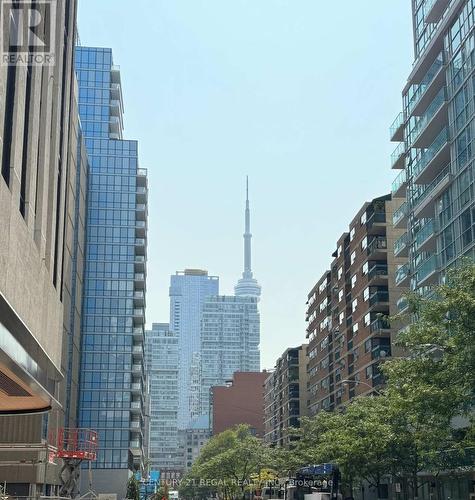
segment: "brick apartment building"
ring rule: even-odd
[[[269,373],[264,371],[262,372],[235,372],[232,380],[225,386],[218,386],[212,387],[210,396],[211,402],[211,409],[210,407],[211,418],[212,434],[216,435],[239,424],[248,424],[255,435],[259,437],[264,437],[264,383]]]
[[[407,263],[404,257],[394,258],[394,242],[401,237],[403,230],[392,227],[392,216],[404,200],[386,195],[365,203],[350,223],[349,230],[340,236],[330,269],[324,273],[308,295],[307,321],[308,355],[308,411],[311,416],[322,410],[332,410],[358,395],[374,393],[384,382],[378,366],[381,362],[394,354],[393,332],[387,317],[397,313],[396,302],[404,291],[403,287],[395,287],[395,273]]]
[[[272,446],[286,446],[292,439],[290,432],[291,428],[298,428],[300,424],[300,417],[307,415],[307,343],[297,347],[287,349],[277,361],[274,371],[266,378],[264,386],[264,419],[265,433],[264,438],[265,442]]]

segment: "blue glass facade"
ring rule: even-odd
[[[139,469],[143,464],[143,451],[144,403],[143,398],[144,378],[143,355],[144,331],[147,194],[146,171],[138,168],[137,141],[122,140],[122,104],[120,73],[113,63],[111,49],[77,47],[76,52],[76,68],[79,85],[79,110],[90,163],[88,194],[87,239],[83,302],[79,412],[79,426],[97,430],[99,434],[99,453],[93,467],[99,469]]]

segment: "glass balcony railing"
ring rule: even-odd
[[[409,241],[408,234],[406,231],[402,236],[397,239],[394,244],[394,253],[397,255],[404,250],[407,246]]]
[[[435,233],[435,227],[434,222],[435,221],[431,220],[425,224],[418,232],[415,236],[414,241],[414,248],[416,252],[420,249],[423,244]]]
[[[135,273],[134,278],[137,281],[142,281],[146,278],[145,277],[144,273]]]
[[[385,330],[390,329],[390,325],[389,321],[380,318],[374,321],[370,324],[370,332],[371,334],[379,332],[382,330]]]
[[[388,275],[388,266],[385,264],[375,264],[368,272],[368,280],[371,280],[377,277],[384,277]]]
[[[369,298],[369,305],[373,305],[381,303],[387,303],[389,300],[389,291],[380,290],[378,291],[373,293]]]
[[[137,175],[142,176],[146,176],[147,174],[147,169],[143,168],[138,168],[137,171]]]
[[[408,278],[409,276],[410,271],[409,264],[406,263],[398,268],[396,271],[395,276],[395,280],[396,286],[398,286]]]
[[[397,116],[393,123],[391,124],[390,129],[390,139],[392,139],[401,128],[403,126],[404,122],[404,116],[403,112],[400,112]]]
[[[435,273],[438,269],[438,255],[434,254],[426,260],[423,264],[418,267],[416,274],[417,278],[417,282],[420,283],[427,279],[431,275]]]
[[[397,308],[399,313],[402,313],[406,311],[409,305],[409,304],[406,297],[403,296],[398,299],[396,305]]]
[[[431,66],[423,78],[420,84],[412,86],[412,95],[409,100],[407,108],[410,114],[420,101],[424,95],[427,89],[431,84],[435,77],[444,66],[444,62],[443,53],[441,52],[436,58]]]
[[[396,225],[407,215],[409,207],[407,202],[404,202],[399,208],[399,209],[394,212],[393,217],[393,225]]]
[[[402,141],[395,149],[391,155],[391,168],[404,168],[404,164],[400,166],[405,153],[405,145]]]
[[[143,238],[136,238],[135,241],[135,245],[140,246],[144,246],[145,244],[145,239]]]
[[[409,135],[409,144],[415,143],[425,129],[428,124],[436,114],[446,101],[446,88],[442,87],[433,100],[429,105],[422,116],[418,120],[415,126],[411,131]]]
[[[415,179],[420,174],[427,166],[442,148],[448,141],[449,136],[447,127],[445,127],[438,135],[431,145],[427,148],[421,156],[420,160],[415,164],[413,170],[413,175]]]
[[[413,209],[415,209],[435,190],[439,184],[443,182],[447,177],[451,175],[451,168],[450,163],[439,173],[432,183],[428,185],[424,191],[416,198],[413,201]]]
[[[387,249],[387,241],[385,237],[374,237],[370,242],[367,247],[367,254],[368,256],[378,251],[379,250],[383,250]]]
[[[406,170],[402,170],[396,178],[392,184],[392,192],[393,194],[398,193],[401,187],[406,183],[407,179],[407,177]]]

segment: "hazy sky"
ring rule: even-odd
[[[389,157],[394,146],[388,140],[388,127],[401,108],[400,92],[412,65],[412,32],[409,0],[343,0],[339,2],[315,0],[79,0],[79,31],[82,45],[112,47],[115,64],[120,65],[125,106],[125,138],[139,140],[140,165],[149,171],[149,222],[147,323],[168,321],[168,275],[185,268],[204,268],[221,278],[221,293],[230,294],[242,271],[245,175],[250,177],[253,243],[253,270],[263,289],[261,304],[261,347],[262,367],[271,367],[285,348],[305,342],[305,303],[308,292],[330,263],[336,240],[365,200],[387,193],[394,175],[389,168]]]

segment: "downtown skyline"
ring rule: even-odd
[[[348,35],[328,53],[315,57],[314,47],[321,46],[332,31],[327,27],[315,32],[313,19],[329,14],[330,8],[306,1],[296,10],[287,1],[272,9],[269,2],[257,5],[211,3],[200,8],[182,3],[147,2],[147,6],[158,25],[149,24],[140,34],[145,43],[140,52],[120,39],[120,8],[105,2],[99,6],[83,0],[78,11],[82,43],[113,46],[122,70],[128,135],[141,140],[142,165],[149,167],[150,185],[149,269],[147,326],[168,317],[168,275],[184,267],[201,268],[220,276],[221,293],[232,294],[242,260],[242,182],[249,175],[253,214],[253,269],[265,293],[260,302],[262,367],[270,368],[288,345],[288,332],[293,331],[297,340],[305,329],[305,296],[324,268],[324,264],[338,234],[336,227],[344,226],[364,200],[389,191],[393,176],[388,163],[393,146],[389,141],[387,128],[400,108],[400,87],[409,72],[412,56],[409,1],[375,7],[372,1],[349,7],[340,21]],[[346,178],[335,215],[330,219],[326,215],[332,184],[341,180],[343,173]],[[152,56],[160,62],[150,79],[135,79]],[[242,42],[236,29],[246,22],[249,42]],[[130,24],[133,28],[142,16],[132,10]],[[345,135],[345,147],[338,146],[334,134]],[[103,16],[110,17],[109,27],[98,24]],[[350,52],[345,41],[358,35]],[[347,73],[352,72],[352,86],[345,80]],[[159,216],[173,209],[173,218]],[[152,51],[151,38],[158,40]],[[195,87],[186,83],[193,77]],[[338,103],[332,113],[331,101]],[[226,22],[237,15],[236,23]]]

